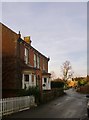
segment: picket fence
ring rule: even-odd
[[[34,96],[22,96],[24,97],[20,97],[8,98],[0,99],[0,116],[6,115],[20,111],[22,111],[28,109],[33,106],[35,106],[35,100]]]

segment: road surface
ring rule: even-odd
[[[86,103],[86,98],[84,94],[80,94],[76,92],[75,91],[74,89],[70,89],[65,91],[66,93],[66,95],[64,95],[52,101],[47,103],[47,104],[42,105],[35,108],[24,111],[10,115],[9,118],[81,118],[81,120],[84,120],[82,119],[87,118]]]

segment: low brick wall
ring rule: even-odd
[[[77,89],[77,93],[78,92],[86,94],[89,94],[89,85],[85,85],[87,86],[82,86]]]
[[[53,89],[49,91],[43,91],[42,103],[47,103],[47,102],[52,100],[64,94],[64,90],[62,88],[58,89],[59,88],[55,89],[57,88]]]

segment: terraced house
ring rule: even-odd
[[[49,90],[51,89],[50,84],[50,73],[48,73],[48,64],[49,58],[48,58],[41,53],[39,51],[32,47],[31,43],[30,36],[26,37],[25,36],[23,40],[21,37],[20,31],[19,34],[18,34],[13,31],[6,26],[1,23],[0,22],[0,26],[2,29],[2,97],[10,97],[17,96],[18,91],[21,89],[28,89],[30,85],[31,86],[37,86],[39,87],[41,92],[43,91],[41,90]]]

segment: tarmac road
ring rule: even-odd
[[[65,91],[66,93],[66,95],[60,97],[46,104],[39,106],[35,108],[24,111],[10,115],[9,118],[80,118],[80,120],[82,120],[86,118],[87,118],[86,102],[86,98],[84,94],[77,93],[74,89],[70,89]]]

